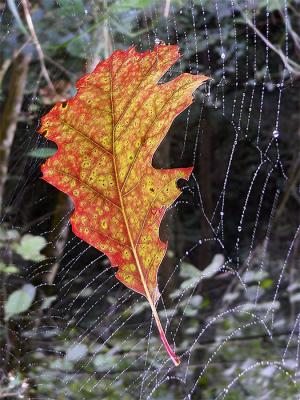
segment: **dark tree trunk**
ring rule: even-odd
[[[24,92],[27,79],[28,68],[30,61],[30,55],[20,54],[13,63],[8,89],[8,93],[0,123],[0,208],[2,212],[3,203],[4,189],[8,176],[8,166],[10,153],[14,138],[18,122],[19,113],[20,113],[23,100]]]

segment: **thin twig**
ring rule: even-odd
[[[288,15],[284,15],[281,11],[280,14],[284,23],[285,23],[288,31],[293,40],[295,45],[298,50],[300,50],[300,37],[297,33],[292,27],[290,19]]]
[[[19,114],[21,109],[25,87],[27,80],[27,74],[31,56],[30,54],[23,54],[21,53],[14,61],[8,89],[8,95],[4,107],[0,122],[0,211],[1,211],[3,200],[4,189],[8,174],[8,167],[9,157],[17,126]]]
[[[12,57],[8,59],[4,60],[3,64],[1,65],[0,72],[0,90],[1,88],[3,79],[7,71],[11,65],[12,63],[19,55],[23,50],[25,46],[29,43],[29,40],[27,40],[19,49],[14,52]]]
[[[32,39],[33,42],[36,48],[40,62],[41,68],[42,73],[49,87],[53,93],[53,95],[56,95],[56,91],[54,86],[51,80],[45,64],[45,57],[41,46],[37,36],[35,30],[29,9],[29,5],[28,0],[21,0],[26,20]]]
[[[275,217],[275,221],[277,222],[284,210],[287,202],[291,194],[293,194],[293,190],[300,178],[300,167],[299,169],[300,163],[300,158],[297,159],[299,160],[296,160],[290,180],[290,181],[285,192],[282,200],[279,206]]]
[[[75,74],[68,70],[59,63],[46,54],[44,54],[44,58],[50,63],[52,64],[65,74],[70,80],[74,80]]]
[[[288,4],[288,6],[294,13],[297,17],[300,17],[300,12],[297,11],[295,7],[291,4]]]
[[[4,60],[3,64],[1,65],[0,72],[0,89],[2,85],[3,76],[4,77],[6,73],[12,62],[13,58],[9,58],[9,59]]]
[[[164,13],[164,17],[167,18],[168,18],[170,10],[170,8],[171,0],[166,0],[165,2]]]
[[[108,19],[105,19],[103,23],[103,30],[104,44],[105,54],[105,58],[107,58],[112,54],[113,50],[112,41],[111,36],[109,30]],[[105,0],[105,5],[107,8],[107,3]]]
[[[288,71],[296,76],[300,76],[300,65],[298,64],[294,61],[287,58],[280,48],[278,48],[274,45],[263,35],[246,15],[240,10],[241,14],[246,22],[255,32],[268,47],[279,56],[283,63],[285,67]]]

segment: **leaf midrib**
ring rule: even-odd
[[[141,265],[138,256],[130,230],[128,221],[123,201],[122,193],[121,192],[119,183],[118,172],[116,163],[115,150],[115,127],[116,129],[115,122],[114,109],[113,86],[113,78],[112,74],[113,64],[113,58],[112,56],[109,70],[110,82],[110,99],[112,115],[112,142],[113,146],[112,148],[113,158],[112,156],[115,175],[117,190],[119,198],[121,210],[125,224],[130,244],[133,254],[140,276],[141,282],[145,292],[145,295],[151,307],[153,314],[157,313],[156,309],[151,297]],[[129,102],[132,102],[133,97]]]

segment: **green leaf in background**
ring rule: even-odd
[[[34,150],[33,150],[28,153],[28,154],[30,157],[43,158],[47,158],[55,154],[57,150],[58,149],[50,148],[39,148]]]
[[[41,309],[44,310],[50,307],[52,303],[56,300],[57,296],[48,296],[50,297],[45,297],[41,306]]]
[[[25,26],[23,23],[18,11],[18,8],[14,0],[7,0],[7,4],[16,21],[17,24],[22,33],[23,33],[27,36],[29,36],[29,35]]]
[[[72,16],[76,16],[83,15],[84,13],[84,5],[82,1],[80,0],[71,0],[73,1],[67,0],[57,0],[57,2],[60,8],[61,15],[68,17]]]
[[[201,271],[194,266],[194,265],[184,262],[182,262],[180,269],[180,276],[184,278],[187,278],[192,279],[190,278],[200,279],[201,275]]]
[[[266,279],[264,278],[267,278],[268,274],[264,271],[248,271],[244,273],[242,277],[244,283],[248,284],[254,282],[259,282]]]
[[[131,10],[135,8],[136,9],[142,9],[150,6],[153,5],[154,1],[152,0],[122,0],[118,2],[111,7],[111,10],[116,12],[121,11],[127,10],[127,9]]]
[[[272,288],[272,287],[274,283],[272,279],[268,278],[266,279],[265,279],[261,282],[261,286],[263,289],[267,289]]]
[[[8,230],[6,230],[2,228],[0,228],[0,242],[2,241],[6,243],[8,241],[12,241],[19,240],[20,236],[19,232],[18,231],[14,229]]]
[[[87,355],[88,351],[88,347],[84,344],[83,343],[79,343],[69,348],[68,349],[65,356],[65,360],[69,361],[70,362],[76,362],[83,358]]]
[[[25,284],[21,289],[17,290],[10,294],[6,302],[4,307],[5,315],[5,320],[9,320],[12,316],[17,315],[28,310],[30,307],[35,297],[36,289],[33,285],[29,284]]]
[[[272,311],[279,310],[280,306],[280,302],[278,301],[271,301],[269,302],[257,303],[255,302],[251,303],[247,303],[243,304],[243,310],[246,311],[257,311],[255,312],[265,311],[267,310]]]
[[[210,264],[202,271],[199,270],[191,264],[187,263],[182,263],[181,265],[180,276],[187,279],[180,285],[181,289],[191,288],[197,284],[200,280],[205,279],[209,279],[213,277],[220,269],[224,263],[224,256],[221,254],[216,254],[213,258]]]
[[[14,244],[13,249],[16,253],[20,255],[25,260],[38,261],[36,262],[41,261],[45,259],[46,257],[39,252],[47,245],[46,239],[40,236],[36,236],[29,234],[25,234],[21,239],[20,243],[18,243]]]
[[[290,296],[290,301],[291,303],[300,302],[300,294],[299,292]]]
[[[0,262],[0,272],[2,272],[8,274],[15,273],[19,272],[19,269],[14,265],[13,264],[7,265],[2,262]]]
[[[282,5],[281,0],[271,0],[273,1],[265,0],[260,0],[262,1],[258,2],[258,5],[260,9],[264,9],[268,8],[268,11],[271,12],[275,11],[280,10],[282,9]]]
[[[111,368],[117,363],[118,359],[118,357],[108,353],[104,354],[99,354],[94,358],[93,363],[95,367],[98,372],[103,372],[107,371]]]
[[[138,36],[144,34],[142,33],[147,33],[148,29],[141,29],[137,31],[132,32],[131,29],[131,27],[126,24],[121,24],[118,20],[111,17],[111,24],[116,31],[122,33],[127,36],[131,38],[134,38]]]
[[[88,34],[89,33],[85,33],[74,40],[73,40],[68,43],[66,48],[68,53],[72,56],[82,59],[86,59],[87,57],[87,48],[86,44],[90,42],[90,38]]]

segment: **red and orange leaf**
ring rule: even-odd
[[[180,194],[175,182],[180,178],[188,179],[193,168],[184,168],[163,170],[153,168],[152,161],[153,154],[169,129],[174,118],[192,103],[192,93],[208,78],[198,75],[182,74],[172,81],[158,85],[159,80],[179,57],[178,46],[159,45],[152,51],[137,53],[133,47],[126,51],[116,51],[106,60],[98,64],[93,72],[81,78],[76,85],[78,90],[76,95],[66,103],[57,103],[48,114],[43,117],[39,132],[56,143],[59,151],[42,165],[43,178],[57,188],[70,196],[74,203],[74,210],[71,221],[73,231],[76,235],[108,256],[113,266],[118,267],[116,277],[129,288],[145,296],[149,302],[162,340],[173,362],[178,366],[179,360],[168,343],[159,319],[155,305],[159,297],[157,274],[159,266],[165,254],[167,244],[162,242],[159,237],[159,226],[165,211]]]

